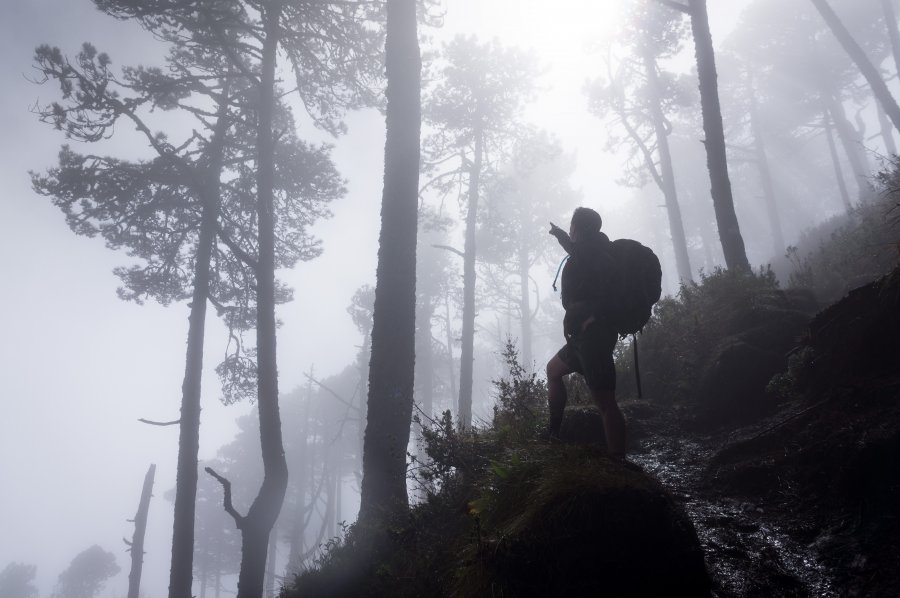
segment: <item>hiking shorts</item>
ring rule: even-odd
[[[577,335],[570,338],[567,344],[558,351],[557,356],[574,372],[582,374],[589,389],[593,391],[614,391],[616,386],[616,375],[613,354],[618,338],[617,333],[598,323],[594,323],[588,326],[586,330]]]

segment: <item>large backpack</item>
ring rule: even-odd
[[[615,288],[611,294],[608,316],[615,330],[623,336],[640,332],[650,319],[653,305],[661,298],[661,284],[662,274],[659,260],[652,250],[638,242],[630,239],[618,239],[612,243],[612,256],[615,261],[617,271]]]

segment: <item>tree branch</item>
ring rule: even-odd
[[[220,222],[216,221],[216,225],[217,235],[222,241],[232,252],[237,258],[251,268],[256,272],[258,267],[256,260],[246,252],[229,237],[222,227]]]
[[[674,0],[656,0],[660,3],[664,5],[679,11],[686,14],[691,14],[692,10],[690,6]]]
[[[232,501],[231,482],[216,472],[210,467],[206,467],[205,470],[208,474],[215,478],[222,485],[224,492],[224,509],[235,521],[237,529],[241,529],[245,518],[234,509]]]
[[[160,422],[149,420],[143,418],[139,418],[138,421],[149,425],[160,426],[170,426],[180,424],[181,420],[180,419],[167,422]]]
[[[340,402],[350,409],[352,409],[359,413],[359,408],[346,400],[342,397],[335,391],[330,388],[326,385],[308,374],[303,374],[310,382],[314,383],[323,389],[334,397]]]
[[[449,251],[461,257],[465,257],[465,254],[461,251],[453,247],[445,245],[434,244],[432,247]]]

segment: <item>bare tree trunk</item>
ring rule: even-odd
[[[754,141],[754,148],[757,165],[759,169],[772,236],[774,256],[781,256],[786,248],[782,226],[775,195],[771,172],[759,122],[758,109],[754,90],[750,88],[750,123]]]
[[[448,369],[450,389],[450,406],[458,396],[457,387],[457,378],[455,368],[455,361],[453,353],[452,322],[450,311],[450,299],[448,294],[445,298],[445,318],[448,358]]]
[[[885,149],[889,157],[897,154],[897,149],[893,133],[893,128],[886,115],[883,108],[880,103],[876,102],[877,113],[879,124],[880,132],[885,144]]]
[[[842,170],[841,164],[834,140],[832,121],[830,113],[826,111],[823,118],[826,139],[828,144],[830,156],[832,161],[837,183],[845,210],[849,212],[851,208],[851,204],[847,187]]]
[[[258,493],[245,516],[235,519],[242,534],[242,556],[238,582],[238,598],[258,598],[263,592],[267,549],[270,534],[281,509],[286,490],[288,473],[283,444],[279,406],[276,349],[275,287],[274,180],[274,153],[273,116],[275,105],[275,70],[278,43],[278,23],[281,12],[281,3],[275,0],[264,10],[263,21],[265,36],[263,44],[257,129],[258,170],[257,175],[258,259],[256,269],[257,295],[257,400],[263,468],[263,480]]]
[[[312,399],[312,383],[313,372],[311,371],[307,389],[306,400],[304,407],[303,427],[300,432],[301,446],[299,461],[296,466],[298,480],[294,485],[296,489],[296,502],[294,511],[294,520],[291,530],[288,558],[286,568],[286,574],[293,574],[300,573],[300,557],[305,550],[304,541],[306,528],[305,523],[305,497],[307,482],[308,444],[310,411]]]
[[[715,58],[707,11],[706,0],[689,0],[689,10],[695,47],[699,84],[707,161],[711,184],[711,193],[726,266],[730,269],[749,270],[750,267],[735,210],[728,170],[724,130],[718,91]]]
[[[190,306],[189,325],[185,369],[182,387],[181,416],[179,422],[179,444],[177,461],[171,565],[170,570],[169,598],[192,598],[195,508],[197,490],[201,388],[206,311],[210,285],[210,263],[216,232],[216,223],[219,217],[219,199],[223,148],[230,123],[228,117],[228,85],[226,81],[222,94],[223,100],[219,103],[215,128],[208,152],[208,161],[202,177],[204,188],[197,191],[202,199],[201,225],[193,276],[193,292]]]
[[[896,129],[900,130],[900,108],[877,69],[868,58],[863,50],[853,38],[826,0],[810,0],[818,11],[844,50],[857,66],[869,84],[877,101],[881,104]],[[896,29],[896,21],[894,21],[894,29]]]
[[[385,164],[374,315],[368,401],[368,413],[363,452],[363,474],[359,520],[366,527],[379,527],[393,516],[405,513],[408,508],[406,481],[406,451],[409,440],[413,402],[415,331],[415,275],[421,118],[420,89],[421,58],[418,45],[415,0],[387,0],[386,59],[387,90]]]
[[[863,147],[863,143],[857,131],[847,118],[842,104],[831,93],[826,93],[824,97],[831,118],[831,122],[838,135],[856,181],[859,200],[867,197],[869,186],[868,180],[870,173]]]
[[[881,0],[881,2],[889,37],[895,66],[895,71],[900,75],[900,31],[898,31],[897,19],[893,4],[893,0]]]
[[[432,417],[434,406],[434,382],[432,338],[432,322],[435,306],[435,297],[422,297],[422,303],[417,316],[416,379],[419,390],[418,400],[421,409],[427,416]]]
[[[197,491],[201,386],[206,309],[210,282],[209,270],[216,225],[218,198],[210,195],[202,207],[202,218],[194,269],[193,292],[190,309],[185,371],[182,388],[182,398],[174,509],[174,518],[169,593],[169,598],[192,598],[195,509]],[[219,173],[218,168],[214,174],[217,180]]]
[[[483,136],[481,127],[477,124],[475,134],[474,160],[470,170],[469,191],[464,246],[463,302],[458,413],[459,425],[464,429],[471,427],[473,382],[475,314],[476,256],[476,230],[479,190],[483,153]]]
[[[682,217],[677,195],[676,183],[668,139],[670,129],[667,125],[660,103],[660,93],[656,61],[649,51],[644,51],[643,61],[649,89],[652,96],[649,105],[654,126],[660,165],[660,176],[668,218],[679,279],[683,282],[688,282],[692,280],[692,272],[687,247]]]
[[[131,567],[129,575],[128,598],[139,598],[144,552],[144,543],[149,507],[156,468],[155,464],[151,464],[145,476],[138,508],[134,520],[135,528],[130,546],[131,558]]]
[[[264,588],[264,596],[267,598],[274,598],[275,592],[275,570],[277,554],[277,528],[274,527],[270,535],[267,553],[266,574]]]

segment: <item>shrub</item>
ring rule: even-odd
[[[796,301],[779,290],[779,284],[771,268],[761,268],[757,273],[745,273],[718,268],[709,274],[701,272],[699,281],[682,284],[677,295],[664,297],[655,307],[653,316],[638,338],[639,362],[643,389],[646,399],[668,403],[687,401],[696,389],[702,369],[714,347],[724,338],[738,333],[758,323],[773,309],[789,309]],[[636,396],[634,358],[630,342],[624,342],[616,352],[617,378],[620,397]]]

